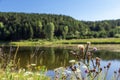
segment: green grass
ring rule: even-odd
[[[24,40],[16,42],[1,42],[0,44],[3,45],[1,44],[8,45],[12,45],[27,46],[37,46],[35,45],[42,46],[54,46],[52,45],[57,46],[59,43],[59,45],[70,44],[85,44],[87,42],[91,42],[93,44],[120,44],[120,38],[96,38],[92,39],[79,39],[65,40],[55,40],[51,41],[43,40]]]

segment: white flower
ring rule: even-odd
[[[33,72],[30,72],[28,71],[24,73],[24,76],[33,75]]]
[[[36,66],[36,64],[31,64],[31,66]]]
[[[69,63],[75,63],[77,61],[73,60],[70,60]]]

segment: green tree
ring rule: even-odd
[[[4,37],[4,26],[2,22],[0,22],[0,39],[2,40]]]
[[[33,38],[33,33],[34,35],[32,27],[30,25],[28,28],[28,38],[31,39]]]
[[[54,34],[54,29],[55,27],[53,23],[51,22],[46,24],[48,25],[44,27],[46,28],[44,29],[46,37],[48,40],[53,40]]]
[[[3,28],[4,27],[3,22],[0,22],[0,28]]]
[[[66,35],[68,34],[68,26],[64,26],[66,27],[63,27],[63,38],[66,39]]]
[[[37,33],[38,31],[37,35],[38,33],[38,39],[39,37],[40,39],[42,32],[43,34],[42,29],[43,26],[41,21],[38,21],[37,24]]]

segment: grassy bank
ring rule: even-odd
[[[70,44],[85,44],[87,42],[91,42],[93,44],[120,44],[120,38],[96,38],[94,39],[79,39],[65,40],[55,40],[51,41],[43,40],[25,40],[14,42],[1,42],[0,45],[4,45],[2,44],[7,45],[12,45],[27,46],[37,46],[35,45],[42,46],[54,46],[52,45],[56,46],[61,45],[68,44],[72,45]]]

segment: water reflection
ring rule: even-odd
[[[16,60],[17,62],[19,58],[20,60],[20,67],[24,67],[24,68],[29,64],[35,63],[36,64],[42,66],[40,65],[45,65],[49,70],[52,69],[62,66],[67,66],[69,65],[68,61],[69,63],[69,60],[74,59],[74,56],[70,55],[70,53],[71,49],[61,48],[57,48],[51,47],[47,48],[43,47],[20,47],[16,56],[17,56]],[[119,64],[120,62],[120,52],[113,52],[107,51],[103,50],[105,51],[97,51],[95,54],[95,56],[97,56],[101,58],[102,58],[103,62],[105,60],[109,60],[113,61],[114,60],[118,60]],[[12,59],[15,54],[16,48],[17,47],[12,47],[12,49],[9,48],[11,47],[5,47],[2,49],[6,52],[3,52],[7,55],[10,53],[12,55],[11,57]],[[0,60],[1,61],[2,61],[1,57]],[[7,57],[9,56],[5,56]]]

